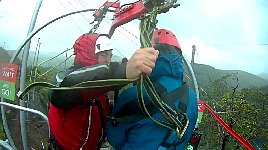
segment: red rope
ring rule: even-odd
[[[226,131],[227,131],[235,138],[246,148],[249,150],[256,150],[252,145],[236,132],[231,128],[229,126],[224,120],[222,120],[210,106],[204,102],[203,105],[206,109],[223,127]]]

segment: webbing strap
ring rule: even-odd
[[[105,80],[99,80],[83,82],[73,86],[69,87],[60,87],[56,85],[50,83],[44,82],[35,82],[27,86],[24,90],[19,92],[17,96],[21,99],[26,95],[29,90],[36,86],[40,86],[49,88],[52,90],[65,90],[84,89],[92,89],[97,90],[101,88],[108,88],[112,91],[113,90],[117,90],[126,85],[130,83],[132,83],[137,79],[109,79]]]
[[[173,109],[176,110],[175,106],[174,104],[177,99],[180,98],[180,102],[178,106],[178,110],[182,112],[182,113],[186,113],[186,111],[189,99],[189,93],[187,84],[184,81],[182,85],[182,86],[177,88],[171,92],[169,94],[166,90],[160,83],[156,82],[157,83],[153,83],[154,87],[156,90],[158,94],[165,103]]]
[[[183,119],[183,117],[182,113],[186,113],[189,95],[188,90],[187,91],[188,87],[184,82],[181,88],[180,86],[168,94],[167,91],[162,85],[157,82],[154,82],[153,84],[155,88],[158,95],[160,96],[164,103],[162,104],[166,103],[169,107],[174,108],[170,111],[174,111],[173,115],[175,116],[179,114],[179,118]],[[138,121],[147,117],[141,110],[139,107],[138,103],[136,101],[132,101],[125,104],[111,117],[108,118],[114,121],[112,122],[131,122]],[[158,112],[160,112],[154,104],[150,101],[145,101],[145,105],[147,109],[150,114],[154,114]],[[174,104],[180,97],[180,102],[178,108],[176,109],[174,105]],[[177,109],[182,109],[178,111],[180,112],[176,112]]]

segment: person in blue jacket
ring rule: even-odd
[[[155,89],[163,101],[168,104],[179,114],[179,118],[186,130],[181,135],[181,137],[176,135],[176,131],[171,130],[156,123],[151,119],[142,113],[141,109],[139,107],[137,95],[137,87],[134,85],[122,91],[117,97],[111,116],[111,121],[108,125],[107,136],[108,142],[117,150],[157,150],[170,149],[184,150],[192,135],[196,123],[198,112],[198,106],[196,96],[193,90],[185,85],[183,81],[183,75],[184,73],[181,48],[175,35],[171,31],[164,29],[156,29],[153,35],[152,42],[152,46],[159,51],[159,56],[156,61],[156,63],[149,77],[153,84],[154,85],[161,85],[162,93]],[[162,114],[157,108],[150,104],[149,96],[144,92],[143,92],[146,105],[151,115],[156,119],[167,122],[169,119]],[[183,113],[187,114],[185,118],[181,117]],[[180,90],[182,87],[186,87],[186,90]]]

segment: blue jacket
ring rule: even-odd
[[[183,150],[188,142],[192,134],[192,132],[196,123],[198,113],[197,106],[197,101],[196,96],[193,90],[189,88],[189,99],[188,106],[186,110],[189,120],[189,125],[184,135],[180,140],[175,133],[168,129],[153,122],[150,118],[146,118],[136,121],[120,122],[115,126],[110,123],[108,124],[107,137],[110,144],[117,150],[147,150],[168,149],[160,146],[164,140],[166,136],[170,134],[167,142],[176,142],[180,141],[180,144],[174,148],[168,148],[173,149]],[[150,76],[151,81],[160,83],[164,87],[166,88],[167,92],[170,92],[182,85],[183,71],[184,73],[183,67],[182,56],[173,54],[168,54],[163,56],[158,57],[155,67],[152,72]],[[112,111],[112,116],[124,106],[128,103],[134,101],[138,102],[137,97],[137,91],[136,86],[133,86],[121,92],[116,101],[114,107]],[[160,120],[166,121],[166,120],[159,111],[153,114],[153,117]],[[143,92],[145,101],[150,100],[146,92]],[[173,104],[177,108],[180,102],[180,98]]]

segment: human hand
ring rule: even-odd
[[[129,60],[126,67],[126,78],[129,79],[134,79],[138,77],[142,74],[150,75],[149,74],[153,71],[151,70],[155,67],[155,63],[157,58],[159,54],[159,51],[154,49],[155,48],[149,47],[151,48],[143,48],[136,50],[132,56]]]

